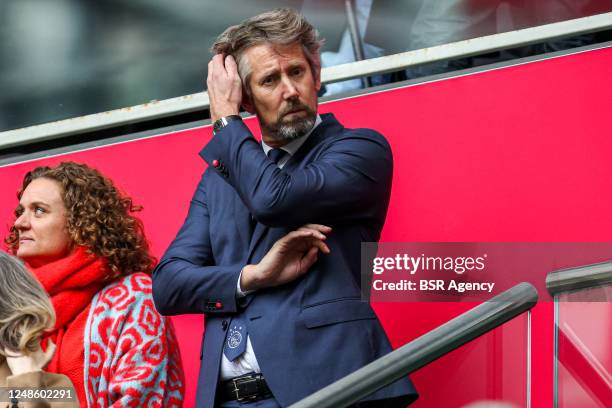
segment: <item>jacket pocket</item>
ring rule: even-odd
[[[371,319],[376,319],[377,317],[369,303],[361,301],[360,298],[344,298],[309,306],[305,306],[301,313],[302,319],[307,328],[313,328],[338,323],[358,320]]]

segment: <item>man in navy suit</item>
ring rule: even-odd
[[[274,407],[290,405],[391,351],[390,344],[371,306],[360,298],[360,242],[378,240],[384,223],[391,188],[392,156],[385,137],[370,129],[345,129],[331,114],[317,115],[317,93],[320,88],[320,40],[315,29],[301,16],[286,8],[256,16],[226,30],[215,43],[207,81],[214,136],[200,154],[208,165],[194,195],[186,221],[153,273],[153,291],[156,307],[163,314],[205,313],[206,317],[197,399],[198,407]],[[405,406],[418,396],[407,377],[370,395],[361,405]],[[262,144],[258,143],[238,115],[240,106],[257,115],[262,133]]]

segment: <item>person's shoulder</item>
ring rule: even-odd
[[[168,322],[155,308],[152,292],[152,278],[146,273],[134,273],[129,275],[122,277],[106,286],[98,295],[94,301],[89,321],[93,333],[99,332],[101,327],[111,327],[113,331],[112,335],[118,337],[134,328],[139,332],[142,338],[159,336],[166,332]]]
[[[369,128],[345,128],[345,137],[362,138],[370,139],[378,143],[381,143],[388,146],[389,144],[385,136],[377,130]]]
[[[369,140],[381,144],[385,146],[389,146],[388,141],[382,133],[372,128],[350,128],[343,125],[332,115],[323,115],[324,118],[323,123],[328,134],[327,141],[332,143],[343,140],[353,140],[357,141],[362,140]]]
[[[377,157],[382,156],[387,157],[392,155],[390,144],[382,133],[370,128],[343,128],[331,136],[325,139],[323,149],[330,151],[349,151],[353,152],[357,151],[362,152],[369,157]]]
[[[96,307],[101,307],[107,311],[124,312],[139,306],[146,302],[153,302],[152,291],[152,279],[147,273],[137,272],[120,278],[107,285],[99,292]]]
[[[118,291],[128,290],[137,293],[143,293],[148,294],[152,293],[152,279],[150,275],[142,272],[137,272],[119,278],[112,282],[102,289],[101,296],[109,296],[116,295]]]

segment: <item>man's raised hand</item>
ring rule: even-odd
[[[230,115],[238,115],[242,98],[242,82],[238,72],[238,68],[235,60],[231,55],[217,54],[211,60],[208,65],[207,87],[210,103],[210,112],[213,123],[218,119]]]

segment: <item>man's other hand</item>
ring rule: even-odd
[[[240,286],[244,292],[269,287],[278,286],[292,281],[305,274],[308,270],[317,260],[319,251],[329,255],[330,249],[324,242],[332,228],[318,224],[307,224],[289,233],[277,241],[258,264],[245,266],[241,276]]]
[[[220,118],[230,115],[238,115],[241,102],[242,102],[242,82],[238,73],[238,69],[235,59],[230,55],[226,56],[222,54],[216,54],[208,64],[207,89],[209,97],[211,118],[213,123]]]

